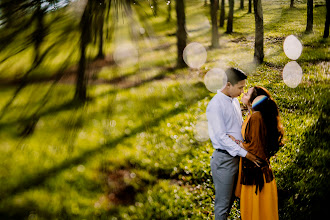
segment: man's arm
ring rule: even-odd
[[[260,167],[259,163],[260,165],[262,162],[258,157],[251,153],[247,152],[246,156],[245,157],[251,161],[256,164],[256,166]],[[232,139],[232,140],[236,142],[239,140],[236,140],[233,136],[228,134],[228,137]],[[239,143],[240,147],[243,147],[241,148],[245,149],[242,143],[242,142]]]
[[[246,150],[242,148],[227,136],[226,126],[225,125],[220,106],[215,105],[215,103],[211,103],[213,104],[207,108],[206,112],[208,120],[208,126],[210,137],[212,142],[218,143],[232,156],[238,156],[245,157],[247,153],[247,151]]]

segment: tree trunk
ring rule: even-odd
[[[96,16],[100,16],[98,20],[99,24],[96,25],[99,25],[99,38],[98,53],[97,58],[102,59],[104,58],[103,47],[103,29],[105,16],[104,18],[105,7],[105,3],[104,0],[99,0],[99,4],[98,6],[99,10],[99,14]]]
[[[264,46],[263,47],[264,41],[264,36],[263,17],[263,13],[261,0],[253,0],[255,17],[255,45],[254,60],[257,64],[261,64],[263,62],[264,54],[264,50],[263,52]]]
[[[252,0],[249,0],[248,13],[252,13]]]
[[[330,17],[330,0],[326,0],[326,18],[324,32],[323,38],[327,38],[329,37],[329,33]]]
[[[291,0],[290,3],[290,8],[293,8],[294,6],[294,0]]]
[[[167,11],[168,13],[167,20],[165,21],[170,22],[172,18],[171,16],[172,6],[171,8],[172,4],[171,2],[167,3],[168,4]]]
[[[313,31],[313,0],[307,0],[307,21],[306,32],[308,33]]]
[[[92,0],[88,0],[87,4],[80,22],[80,33],[81,31],[80,40],[80,57],[77,75],[76,88],[74,99],[79,102],[85,102],[87,97],[87,79],[85,75],[86,59],[86,48],[89,42],[90,42],[91,35],[91,8]]]
[[[232,33],[233,31],[233,22],[234,6],[234,0],[229,0],[229,11],[227,23],[227,28],[226,33]]]
[[[35,56],[34,63],[37,63],[39,59],[40,55],[40,47],[45,35],[46,35],[45,32],[44,19],[45,13],[43,9],[41,7],[41,2],[38,2],[37,7],[37,9],[35,13],[36,17],[36,21],[37,23],[35,32],[33,34],[34,45],[35,51]]]
[[[244,0],[240,0],[240,9],[244,9]]]
[[[158,5],[157,0],[152,0],[153,11],[155,16],[159,15],[158,14]]]
[[[207,0],[204,1],[204,6],[208,5],[207,4]]]
[[[218,48],[219,46],[219,36],[217,22],[217,8],[218,0],[211,0],[210,3],[211,23],[212,21],[212,42],[211,47],[214,48]]]
[[[177,66],[178,68],[182,68],[187,66],[183,58],[183,50],[185,49],[186,45],[187,37],[185,15],[185,9],[184,0],[176,0],[176,6],[177,26]]]
[[[223,27],[225,22],[225,0],[221,0],[220,14],[219,25],[221,27]]]
[[[106,27],[105,25],[106,29],[105,37],[108,42],[110,42],[112,38],[114,32],[114,28],[112,27],[113,23],[113,22],[110,22],[111,10],[111,8],[112,0],[107,0],[106,3],[105,15]],[[112,25],[110,24],[112,23]]]

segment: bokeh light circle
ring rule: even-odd
[[[293,35],[289,35],[284,41],[283,45],[283,49],[287,57],[292,60],[297,60],[300,56],[302,52],[303,48],[303,47],[300,41]]]
[[[286,85],[291,88],[296,88],[300,83],[302,79],[303,74],[302,73],[302,69],[299,64],[295,61],[290,61],[292,62],[287,63],[284,68],[283,71],[283,80]]]
[[[197,36],[203,33],[207,33],[211,28],[210,19],[209,21],[208,17],[199,13],[198,13],[190,16],[189,19],[186,20],[186,26],[187,32],[189,36]]]
[[[204,83],[207,89],[212,92],[216,94],[217,90],[221,90],[226,86],[227,80],[227,76],[224,70],[219,68],[214,68],[210,70],[209,70],[204,77]]]
[[[185,48],[183,52],[183,58],[185,62],[189,67],[194,68],[199,68],[206,62],[207,54],[206,50],[202,44],[195,42],[188,44]]]
[[[139,31],[141,35],[145,34],[145,30],[142,26],[141,28],[140,26]]]
[[[138,51],[136,47],[131,43],[122,43],[124,44],[120,44],[115,48],[113,56],[115,63],[120,66],[125,67],[134,66],[138,61]]]
[[[208,126],[208,122],[206,116],[207,115],[202,115],[202,116],[198,118],[195,127],[194,132],[194,136],[197,141],[203,142],[208,140],[209,138]]]

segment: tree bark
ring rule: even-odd
[[[159,15],[158,14],[158,5],[157,0],[152,0],[153,11],[155,16]]]
[[[249,0],[248,13],[252,13],[252,0]]]
[[[324,32],[323,38],[327,38],[329,37],[329,33],[330,17],[330,0],[326,0],[326,18]]]
[[[234,0],[229,0],[229,10],[227,24],[227,28],[226,33],[232,33],[233,31],[233,22],[234,6]]]
[[[105,10],[105,0],[99,0],[99,4],[98,6],[99,10],[99,14],[96,16],[99,16],[98,22],[100,23],[96,25],[99,25],[99,38],[98,53],[97,58],[102,59],[104,58],[103,47],[103,30],[104,22],[105,16],[104,18]]]
[[[178,68],[182,68],[187,66],[183,58],[183,52],[186,46],[187,38],[186,26],[185,15],[185,9],[184,0],[176,0],[176,6],[177,26],[177,66]]]
[[[307,19],[306,32],[308,33],[313,31],[313,0],[307,0]]]
[[[240,0],[240,9],[244,9],[244,0]]]
[[[217,10],[218,0],[211,0],[210,3],[211,23],[212,21],[212,34],[211,47],[214,48],[218,48],[219,46],[219,36],[217,22]]]
[[[85,75],[86,59],[86,48],[91,39],[91,8],[92,0],[88,0],[82,17],[80,23],[80,33],[81,31],[80,40],[80,58],[78,68],[76,84],[76,89],[74,99],[79,102],[85,102],[87,97],[87,79]]]
[[[255,17],[255,45],[254,60],[257,64],[261,64],[263,62],[264,54],[264,34],[263,19],[263,15],[262,4],[261,0],[253,0]]]
[[[172,6],[171,2],[169,3],[168,4],[167,11],[168,13],[167,20],[165,21],[170,22],[172,18],[171,15],[172,7],[170,6]]]
[[[223,27],[225,22],[225,0],[221,0],[220,14],[219,25],[221,27]]]
[[[38,2],[36,12],[35,11],[36,21],[37,23],[35,32],[33,34],[34,46],[35,50],[35,54],[34,63],[37,63],[39,59],[40,55],[40,47],[45,36],[46,35],[45,30],[44,22],[45,12],[41,7],[41,2]]]
[[[293,8],[294,6],[294,0],[291,0],[290,3],[290,8]]]

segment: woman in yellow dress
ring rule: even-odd
[[[235,195],[240,198],[240,208],[242,220],[278,220],[278,202],[276,182],[269,162],[270,157],[273,156],[282,144],[281,142],[283,135],[283,129],[279,119],[279,113],[277,105],[265,88],[259,87],[252,87],[243,96],[241,100],[249,109],[249,113],[242,126],[242,134],[244,141],[241,146],[251,153],[259,157],[263,162],[258,166],[245,158],[241,158],[239,168],[239,173]],[[230,138],[237,142],[233,137]]]

